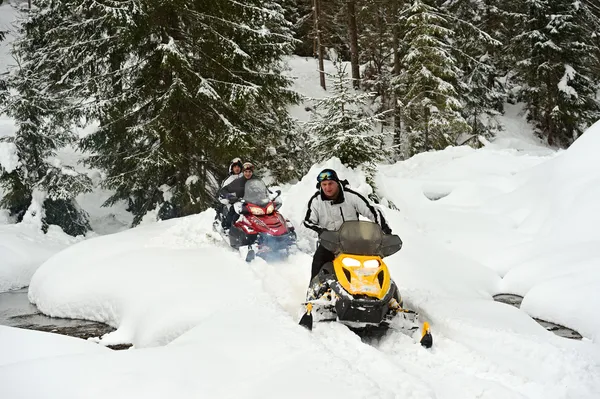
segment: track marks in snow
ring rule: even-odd
[[[331,322],[317,324],[312,333],[316,340],[324,346],[332,356],[344,360],[356,370],[358,374],[366,376],[380,388],[380,392],[390,392],[390,394],[382,397],[416,399],[437,398],[429,383],[399,367],[387,356],[375,347],[362,342],[359,337],[342,324]],[[420,345],[411,340],[409,336],[399,344],[404,347],[418,347],[418,351],[425,351]]]
[[[434,347],[426,351],[416,345],[412,346],[402,344],[406,337],[398,332],[391,332],[381,340],[377,348],[396,364],[396,366],[410,374],[430,384],[438,399],[463,397],[468,398],[494,399],[499,398],[518,399],[527,397],[509,387],[522,385],[523,381],[513,381],[507,385],[498,382],[494,365],[483,356],[441,335],[434,330]]]
[[[600,372],[595,373],[588,367],[597,367],[599,363],[589,359],[578,359],[576,353],[569,354],[562,341],[556,341],[557,345],[537,342],[536,337],[479,327],[472,328],[466,333],[447,326],[437,326],[449,336],[442,335],[433,324],[434,348],[430,350],[424,349],[412,338],[400,332],[391,331],[378,342],[367,344],[342,324],[335,323],[316,323],[312,335],[317,345],[322,348],[325,362],[330,357],[342,360],[358,373],[374,383],[380,390],[375,397],[388,398],[422,398],[453,399],[458,398],[505,399],[570,398],[574,396],[581,398],[594,398],[600,386]],[[310,273],[311,256],[300,251],[284,261],[268,263],[261,259],[257,259],[248,265],[267,293],[280,308],[297,324],[302,312],[301,304],[304,299]],[[565,359],[562,366],[556,368],[557,359]]]
[[[428,383],[408,374],[398,367],[380,351],[376,347],[363,343],[359,337],[343,325],[336,323],[316,323],[311,335],[315,338],[315,344],[323,348],[323,361],[327,362],[328,358],[336,358],[342,360],[359,374],[373,382],[378,388],[372,397],[377,398],[411,398],[420,399],[435,398],[434,392],[429,388]],[[305,297],[310,272],[311,256],[304,253],[298,253],[290,256],[287,261],[268,263],[261,259],[254,260],[250,265],[257,278],[261,280],[265,290],[283,310],[289,314],[295,324],[299,320],[302,310],[301,304]],[[405,337],[404,343],[409,346],[415,346],[422,351],[426,351],[409,337]]]

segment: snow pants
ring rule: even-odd
[[[332,262],[335,258],[334,254],[319,244],[317,248],[313,257],[311,273],[311,281],[319,272],[323,265],[329,262]]]

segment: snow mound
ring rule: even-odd
[[[513,220],[515,232],[530,239],[497,252],[487,263],[504,271],[503,291],[523,295],[522,309],[537,317],[573,328],[594,341],[600,340],[600,323],[595,315],[600,304],[600,272],[597,266],[600,259],[600,243],[598,201],[600,197],[600,161],[597,154],[600,149],[600,123],[595,123],[567,150],[518,177],[519,187],[499,200],[494,209]]]

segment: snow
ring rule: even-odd
[[[31,203],[24,216],[22,223],[26,225],[31,225],[41,231],[43,224],[42,220],[45,213],[43,206],[47,193],[37,189],[33,189]]]
[[[595,316],[599,302],[600,274],[597,267],[600,256],[600,234],[598,228],[600,217],[597,207],[600,190],[600,163],[595,155],[600,148],[600,123],[595,123],[566,151],[526,174],[520,187],[504,198],[504,205],[498,209],[509,207],[520,211],[515,224],[519,232],[535,237],[531,242],[512,248],[505,249],[497,262],[502,262],[510,268],[504,279],[504,290],[526,295],[522,305],[524,310],[550,321],[557,321],[575,328],[596,341],[600,338],[600,320]],[[553,296],[561,297],[557,304],[550,301]]]
[[[310,272],[311,254],[316,245],[316,234],[302,226],[308,200],[315,191],[317,173],[326,166],[334,169],[358,191],[367,196],[372,191],[362,171],[349,169],[334,158],[315,166],[296,184],[282,186],[282,213],[297,227],[299,251],[285,260],[268,263],[259,258],[248,264],[212,231],[213,209],[188,217],[150,223],[112,234],[67,242],[55,228],[45,235],[25,224],[0,226],[0,259],[18,260],[14,267],[0,262],[0,282],[27,263],[28,274],[19,277],[25,286],[30,279],[29,298],[42,312],[54,316],[98,320],[118,329],[98,339],[100,345],[68,339],[60,343],[48,334],[0,328],[0,397],[21,398],[233,397],[237,398],[326,397],[436,398],[441,399],[483,398],[588,399],[600,397],[600,323],[596,314],[600,303],[600,259],[598,223],[600,124],[594,125],[566,151],[552,151],[535,139],[518,105],[508,106],[506,115],[499,119],[506,129],[498,138],[477,150],[464,146],[420,154],[392,165],[378,165],[375,181],[382,203],[381,208],[394,232],[403,238],[403,250],[385,259],[407,305],[431,323],[435,346],[427,351],[410,337],[392,331],[379,341],[366,343],[342,325],[334,323],[317,324],[311,333],[297,326]],[[300,76],[293,87],[314,98],[325,94],[316,84],[316,60],[292,58],[292,72]],[[577,329],[585,338],[580,342],[554,336],[533,320],[532,315]],[[520,309],[492,301],[492,296],[503,291],[525,296]],[[132,350],[113,352],[101,346],[127,342],[135,344]],[[292,111],[305,120],[308,113],[298,106]],[[69,153],[59,155],[63,162]]]
[[[0,292],[16,289],[27,286],[36,269],[48,258],[78,240],[67,235],[54,226],[50,226],[47,234],[42,233],[38,226],[22,223],[17,225],[13,224],[0,225]]]
[[[566,96],[571,97],[577,98],[578,96],[577,91],[571,86],[569,84],[570,81],[574,80],[577,74],[573,67],[567,64],[565,66],[565,72],[558,84],[559,91],[563,92]]]
[[[6,142],[0,142],[0,171],[3,167],[5,173],[10,173],[18,167],[20,163],[18,158],[16,146],[14,143]]]
[[[111,352],[106,348],[102,347],[91,342],[87,342],[80,339],[65,336],[56,334],[50,334],[36,331],[19,329],[0,325],[0,352],[2,355],[0,358],[0,369],[4,366],[35,359],[49,358],[57,356],[84,354],[93,354]]]
[[[403,250],[386,260],[406,302],[432,323],[436,346],[428,352],[409,337],[391,332],[378,343],[366,344],[340,324],[317,324],[311,334],[297,326],[312,257],[301,251],[285,261],[270,263],[258,259],[247,265],[234,250],[230,250],[210,228],[215,212],[210,210],[197,215],[145,225],[119,233],[82,241],[56,254],[41,266],[31,281],[29,297],[43,312],[54,316],[83,318],[106,322],[118,330],[99,339],[102,345],[132,342],[135,349],[123,353],[57,357],[25,362],[0,369],[0,393],[13,397],[32,397],[59,387],[61,397],[77,397],[84,389],[87,397],[128,397],[142,392],[147,397],[176,396],[245,397],[318,396],[366,397],[376,392],[382,397],[447,398],[593,398],[600,394],[600,349],[595,341],[598,328],[580,296],[556,302],[556,293],[535,271],[517,281],[531,281],[521,310],[492,301],[491,296],[502,290],[503,276],[490,260],[490,253],[499,254],[511,246],[544,245],[535,234],[520,232],[517,224],[507,222],[496,202],[517,192],[526,179],[567,156],[571,150],[551,155],[533,155],[520,151],[485,148],[451,147],[443,151],[422,154],[394,165],[380,166],[377,181],[380,193],[400,209],[382,208],[395,232],[405,240]],[[357,190],[367,195],[370,191],[362,172],[344,168],[336,158],[316,166],[296,185],[283,187],[283,213],[297,225],[301,249],[309,253],[316,243],[314,233],[301,226],[307,200],[315,189],[315,176],[323,167],[332,167]],[[556,320],[565,323],[579,320],[587,340],[579,342],[562,339],[545,330],[528,315],[568,307],[570,315]],[[31,387],[22,384],[25,371],[47,376]],[[102,391],[86,381],[81,369],[103,381]],[[543,261],[541,254],[525,248],[520,255]],[[563,285],[577,283],[578,270],[573,269]],[[448,194],[434,202],[424,193]],[[527,302],[538,299],[543,306],[530,306]],[[572,254],[590,253],[592,245]],[[591,306],[598,306],[598,300],[590,296]],[[583,145],[592,153],[589,141]]]

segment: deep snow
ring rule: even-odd
[[[43,378],[38,386],[1,391],[31,397],[79,377],[83,369],[106,381],[101,392],[83,382],[61,390],[61,397],[75,397],[85,388],[91,397],[136,395],[192,397],[202,394],[216,397],[345,396],[349,397],[482,398],[593,398],[600,394],[600,349],[596,343],[598,328],[583,316],[599,302],[579,303],[568,311],[589,330],[583,342],[562,339],[545,330],[521,310],[493,301],[490,296],[503,290],[501,274],[489,261],[490,252],[537,241],[537,235],[519,231],[519,226],[497,210],[496,200],[519,192],[522,174],[554,163],[566,154],[534,156],[510,150],[451,148],[441,152],[424,154],[396,165],[381,166],[378,181],[380,193],[393,202],[399,210],[383,209],[393,229],[404,239],[404,248],[386,261],[407,302],[433,324],[435,348],[428,352],[408,336],[392,332],[379,342],[365,344],[341,324],[318,324],[311,334],[297,326],[309,273],[310,255],[300,252],[282,262],[268,263],[258,258],[248,266],[211,231],[213,211],[174,220],[149,224],[117,234],[90,239],[70,247],[49,259],[36,273],[30,285],[30,298],[44,313],[105,321],[119,329],[103,338],[101,344],[133,342],[136,349],[120,354],[68,357],[29,362],[0,369],[0,382],[16,381],[26,369],[52,378]],[[282,212],[298,226],[301,249],[314,248],[314,233],[301,227],[305,203],[314,190],[315,175],[323,167],[333,167],[359,191],[369,193],[362,173],[346,169],[335,158],[324,165],[317,165],[297,185],[284,187]],[[565,309],[565,301],[556,302],[555,293],[546,293],[541,310]],[[546,284],[543,273],[530,280],[533,288]],[[443,191],[448,195],[434,202],[424,195]],[[119,375],[135,375],[125,382]],[[233,388],[225,381],[239,381]]]

